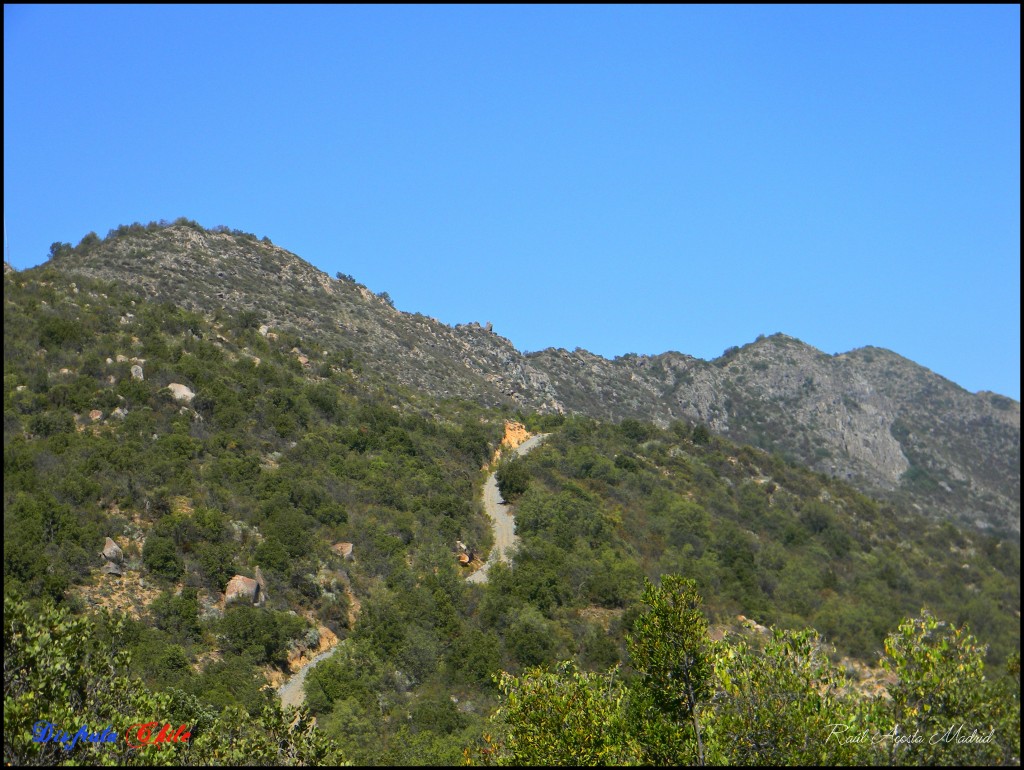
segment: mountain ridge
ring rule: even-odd
[[[46,267],[139,285],[150,294],[202,312],[247,311],[253,324],[270,329],[291,329],[358,358],[370,370],[384,372],[402,384],[440,398],[463,396],[484,404],[545,413],[579,413],[607,420],[641,419],[665,426],[676,420],[704,423],[713,432],[778,453],[823,473],[848,480],[875,494],[898,496],[925,513],[1020,537],[1020,404],[1012,399],[983,391],[975,394],[897,353],[869,345],[832,356],[785,334],[764,336],[709,361],[675,351],[651,355],[627,354],[609,359],[582,349],[549,348],[527,353],[479,322],[449,325],[428,316],[396,310],[385,291],[377,295],[348,275],[332,278],[298,256],[255,236],[224,228],[205,229],[187,219],[171,223],[123,226],[102,239],[91,233],[76,247],[56,243]]]

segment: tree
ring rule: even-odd
[[[632,663],[655,707],[678,725],[691,721],[697,749],[697,760],[700,765],[706,764],[699,720],[699,705],[710,697],[712,690],[713,656],[707,621],[701,608],[702,600],[692,580],[665,574],[659,587],[646,580],[642,600],[648,610],[636,620],[635,634],[627,635],[627,644]]]
[[[1014,735],[1006,729],[1008,720],[1013,718],[1012,711],[1001,708],[998,689],[984,677],[984,647],[963,627],[952,627],[923,610],[921,617],[905,620],[885,641],[885,655],[882,660],[883,667],[897,675],[898,681],[888,689],[891,698],[877,718],[878,730],[891,738],[880,745],[888,752],[880,761],[891,763],[910,761],[916,764],[984,764],[1003,761],[1005,750],[1016,743],[1015,756],[1019,764],[1019,731]],[[896,735],[925,737],[921,744],[896,741]],[[1015,721],[1019,727],[1019,687],[1018,683]],[[990,740],[966,740],[973,734]],[[994,739],[997,731],[1003,743]]]
[[[488,732],[475,752],[486,764],[509,765],[548,765],[577,766],[635,764],[640,760],[639,749],[629,737],[621,708],[625,692],[615,667],[604,673],[580,672],[571,662],[565,661],[552,672],[538,668],[527,671],[521,678],[503,672],[495,678],[505,699],[498,712],[502,720],[496,732]],[[473,753],[468,748],[464,755],[471,761]]]
[[[744,638],[733,644],[718,646],[715,667],[718,693],[705,711],[709,761],[715,764],[766,765],[859,764],[871,761],[863,744],[840,741],[851,731],[856,732],[853,713],[841,696],[845,682],[840,672],[832,665],[816,631],[807,629],[802,631],[775,631],[763,650],[754,649]]]
[[[69,254],[72,250],[71,244],[66,242],[55,242],[51,244],[49,255],[49,259],[53,260]]]
[[[496,472],[496,480],[500,491],[504,500],[510,502],[522,495],[529,488],[530,476],[523,459],[519,457],[514,457],[501,463]]]
[[[144,565],[153,573],[169,580],[176,580],[182,573],[184,567],[182,558],[178,555],[173,539],[158,535],[150,535],[144,543],[142,556]]]

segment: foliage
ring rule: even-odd
[[[293,713],[286,714],[278,707],[268,703],[255,718],[232,707],[217,713],[202,705],[197,699],[182,692],[154,693],[126,673],[131,656],[117,645],[126,627],[124,618],[108,617],[101,622],[109,626],[110,639],[101,639],[93,621],[47,603],[33,607],[16,594],[7,593],[4,602],[4,760],[10,764],[179,765],[340,764],[339,750],[315,728],[303,712],[293,726]],[[172,730],[183,724],[192,737],[188,742],[132,749],[124,739],[133,725],[155,720],[172,724]],[[111,744],[75,741],[73,746],[32,740],[34,725],[45,720],[72,734],[83,724],[89,732],[101,731],[109,726],[119,739]]]
[[[504,672],[497,678],[504,698],[478,743],[465,751],[467,762],[499,765],[678,764],[699,763],[734,765],[1019,764],[1019,662],[1011,661],[1011,677],[991,683],[984,678],[981,652],[964,629],[950,629],[929,615],[906,620],[887,640],[885,664],[896,678],[886,698],[861,694],[830,660],[827,649],[813,630],[775,631],[761,646],[743,636],[712,643],[693,583],[667,574],[659,588],[647,583],[643,596],[648,611],[638,617],[629,644],[632,665],[640,676],[623,683],[614,668],[603,674],[580,673],[570,662],[529,670],[519,677]]]
[[[232,653],[249,655],[256,663],[286,663],[286,643],[305,630],[306,623],[296,616],[247,606],[234,605],[228,609],[218,625],[227,647]]]
[[[640,682],[651,698],[656,708],[678,724],[692,721],[699,765],[705,762],[698,707],[710,696],[713,659],[708,637],[707,621],[701,606],[702,601],[694,582],[674,575],[664,575],[660,587],[649,582],[645,584],[642,600],[648,609],[636,621],[636,634],[627,637],[631,661],[640,676]]]
[[[846,727],[853,719],[844,695],[846,682],[840,671],[833,666],[817,633],[809,629],[801,631],[776,630],[761,651],[744,638],[717,647],[715,663],[715,677],[720,689],[705,709],[704,720],[707,725],[709,763],[733,765],[777,765],[856,764],[866,758],[857,752],[860,744],[841,744],[830,738],[841,726]]]
[[[492,719],[505,727],[501,735],[487,733],[478,752],[485,762],[500,765],[546,765],[583,766],[636,763],[640,756],[627,731],[622,706],[625,690],[614,668],[605,673],[581,672],[569,661],[560,664],[553,672],[530,668],[521,678],[502,672],[497,681],[505,700]]]
[[[1005,692],[984,677],[984,649],[965,627],[952,627],[924,610],[920,617],[907,619],[886,638],[882,665],[899,678],[889,689],[892,703],[880,711],[875,723],[883,734],[925,737],[921,742],[887,741],[883,761],[894,763],[934,764],[993,764],[1008,760],[1019,762],[1019,730],[1013,730],[1014,710],[1005,708]],[[1015,700],[1015,723],[1019,728],[1019,678]],[[972,735],[983,740],[969,740]]]
[[[153,535],[148,538],[143,548],[143,563],[153,573],[168,580],[176,580],[181,574],[183,570],[183,561],[178,554],[174,543],[170,538]]]
[[[502,461],[496,472],[496,481],[503,498],[507,501],[514,501],[526,491],[529,485],[529,474],[522,459],[516,456],[506,460]]]

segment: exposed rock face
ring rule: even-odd
[[[505,433],[501,444],[508,446],[511,449],[515,449],[531,437],[525,426],[520,423],[511,421],[505,421]]]
[[[190,404],[196,395],[190,388],[183,384],[177,383],[170,383],[166,386],[171,392],[173,398],[177,401],[183,403]]]
[[[365,367],[371,367],[405,385],[441,398],[455,396],[542,412],[576,412],[614,421],[630,417],[666,425],[676,419],[706,423],[711,431],[782,454],[825,473],[843,477],[872,493],[896,495],[933,516],[1020,533],[1020,403],[991,393],[970,394],[947,380],[889,351],[867,347],[832,357],[784,334],[768,336],[709,362],[673,351],[655,356],[624,355],[611,361],[582,350],[549,349],[526,355],[510,342],[477,322],[450,327],[424,315],[398,312],[384,299],[349,279],[335,280],[282,248],[239,234],[202,231],[185,224],[109,238],[86,252],[66,254],[51,262],[58,269],[137,284],[154,296],[198,311],[259,309],[267,329],[290,329],[333,350],[350,350]]]
[[[263,603],[259,583],[253,579],[239,575],[235,575],[228,583],[224,591],[225,603],[229,603],[237,600],[249,602],[255,605]]]

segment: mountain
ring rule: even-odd
[[[972,394],[931,371],[888,350],[868,346],[833,357],[782,333],[762,338],[709,362],[673,351],[653,356],[629,354],[609,360],[580,349],[522,353],[507,339],[476,322],[450,326],[430,317],[396,310],[385,293],[376,295],[348,276],[331,277],[268,240],[225,228],[209,230],[182,218],[174,223],[122,226],[101,239],[91,233],[77,246],[54,244],[50,265],[62,271],[136,284],[153,297],[206,313],[246,311],[249,321],[270,330],[289,330],[358,359],[365,367],[434,397],[467,397],[487,406],[508,405],[543,413],[578,413],[601,419],[642,419],[666,426],[677,420],[705,423],[711,432],[781,454],[821,472],[848,480],[868,492],[910,504],[926,515],[1020,537],[1020,402],[989,392]]]
[[[458,764],[490,729],[487,719],[501,704],[500,671],[517,678],[533,666],[578,666],[589,678],[629,660],[628,636],[641,630],[646,580],[692,579],[716,639],[728,644],[742,628],[820,631],[820,653],[849,658],[829,684],[796,671],[809,692],[849,692],[852,708],[876,728],[904,714],[895,679],[876,662],[909,640],[915,647],[904,692],[917,692],[918,632],[935,622],[978,651],[969,659],[926,653],[952,692],[996,693],[991,677],[1019,670],[1020,542],[922,515],[905,501],[873,499],[846,481],[709,431],[707,423],[675,419],[666,427],[626,416],[614,421],[532,410],[494,386],[485,358],[502,350],[530,367],[544,356],[524,356],[477,324],[454,329],[401,313],[348,278],[332,281],[274,245],[243,234],[178,225],[123,228],[104,240],[89,235],[77,248],[56,244],[52,265],[5,274],[4,508],[5,660],[13,700],[5,706],[5,745],[16,763],[104,762],[109,746],[59,748],[30,740],[41,713],[59,730],[69,725],[108,725],[120,735],[144,712],[204,732],[182,760],[228,762],[239,744],[270,762],[328,763],[318,746],[288,748],[294,718],[276,707],[275,688],[302,665],[304,703],[317,724],[302,735],[327,738],[361,765]],[[551,434],[534,452],[499,465],[499,484],[514,506],[518,548],[480,583],[470,581],[460,547],[488,557],[496,541],[479,496],[499,445],[518,409],[526,431]],[[669,354],[706,381],[712,401],[738,396],[713,389],[746,360],[758,376],[772,369],[750,355],[791,356],[809,370],[831,359],[778,335],[708,363]],[[547,380],[564,405],[626,372],[642,370],[637,357],[608,362],[578,351],[561,360],[589,360],[591,380],[570,364]],[[981,699],[978,712],[930,713],[952,724],[985,724],[992,713],[1011,731],[996,738],[1005,764],[1019,757],[1016,681],[1009,675],[1007,697]],[[742,670],[713,684],[713,703],[746,709],[755,725],[767,724],[794,680],[767,670],[773,697],[732,701]],[[419,372],[396,352],[413,327],[437,370]],[[437,388],[473,387],[476,400],[434,397],[401,384],[389,371]],[[807,375],[780,364],[778,378],[758,380],[767,393],[805,382]],[[874,701],[882,718],[859,697],[881,686],[893,697]],[[733,407],[729,432],[755,420]],[[921,431],[904,415],[903,442]],[[795,742],[807,746],[802,708]],[[698,400],[698,387],[681,387],[679,393]],[[134,258],[118,252],[135,241]],[[473,364],[457,366],[456,349]]]

